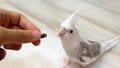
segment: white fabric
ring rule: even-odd
[[[6,57],[4,60],[0,61],[0,68],[62,68],[63,64],[63,60],[66,55],[65,54],[63,48],[62,50],[62,45],[58,36],[57,35],[57,34],[59,30],[60,24],[70,16],[74,10],[79,9],[79,12],[77,16],[77,22],[76,26],[79,30],[80,33],[82,37],[93,40],[100,41],[106,40],[110,38],[112,38],[117,35],[120,34],[120,20],[119,22],[120,16],[120,10],[119,12],[120,4],[119,6],[120,1],[118,0],[0,0],[0,8],[3,8],[15,11],[20,12],[23,14],[41,29],[41,31],[48,34],[47,38],[43,39],[42,40],[41,44],[37,47],[36,47],[29,43],[28,44],[24,44],[21,50],[19,51],[14,51],[8,50],[7,53]],[[116,46],[109,52],[103,56],[95,63],[89,67],[87,68],[118,68],[120,67],[119,62],[120,64],[120,44],[119,44]]]

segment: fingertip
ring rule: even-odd
[[[11,43],[13,44],[5,44],[4,47],[5,49],[16,50],[20,50],[22,46],[22,44],[17,44]]]
[[[37,46],[42,42],[39,40],[36,41],[31,43],[35,46]]]
[[[39,31],[34,31],[32,34],[33,38],[32,41],[36,41],[36,40],[40,39],[40,35],[41,35]]]

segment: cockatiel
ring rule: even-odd
[[[79,35],[78,31],[75,26],[75,22],[74,19],[77,12],[74,12],[70,17],[61,24],[61,28],[59,34],[59,36],[61,39],[63,46],[64,49],[69,58],[70,61],[73,62],[80,64],[80,66],[84,68],[88,65],[94,62],[102,55],[107,51],[111,49],[114,45],[118,43],[119,41],[120,36],[116,36],[116,37],[110,40],[103,42],[99,42],[95,41],[87,40],[83,38]]]

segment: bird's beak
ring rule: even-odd
[[[65,28],[61,28],[58,34],[59,38],[60,37],[65,34]]]

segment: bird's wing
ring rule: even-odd
[[[99,56],[101,51],[101,46],[98,42],[94,41],[88,41],[92,44],[89,44],[83,41],[80,42],[81,47],[78,54],[78,59],[79,57],[80,62],[86,62],[86,59],[84,59],[85,57],[88,58],[93,58]]]

